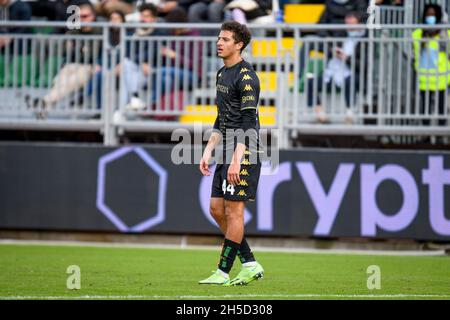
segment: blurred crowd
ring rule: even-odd
[[[114,24],[133,22],[155,23],[160,22],[174,23],[203,22],[219,23],[225,20],[235,20],[242,23],[274,23],[273,0],[203,0],[199,1],[181,0],[0,0],[0,20],[29,20],[37,18],[54,21],[65,21],[71,13],[67,13],[70,6],[78,6],[81,22],[108,21]],[[145,41],[140,47],[132,49],[126,47],[125,60],[116,62],[116,75],[124,79],[120,98],[121,104],[133,109],[142,109],[158,100],[157,91],[163,95],[172,93],[157,90],[156,83],[162,81],[162,88],[185,90],[192,88],[193,80],[201,78],[201,69],[194,70],[193,65],[201,65],[198,60],[202,58],[201,48],[194,48],[193,44],[186,43],[176,48],[168,44],[161,48],[153,48]],[[347,30],[325,30],[304,36],[340,38],[336,46],[327,48],[319,47],[315,49],[325,55],[327,63],[312,75],[307,62],[312,52],[305,44],[300,48],[299,75],[301,84],[308,83],[306,93],[308,106],[315,108],[319,121],[326,122],[326,116],[320,102],[320,92],[335,86],[344,93],[348,122],[352,122],[355,97],[362,85],[359,80],[368,71],[360,67],[359,60],[367,61],[367,53],[361,45],[368,32],[355,27]],[[414,54],[414,68],[418,82],[422,112],[426,109],[441,115],[445,113],[445,103],[449,90],[450,81],[449,30],[431,29],[417,29],[412,33]],[[101,61],[101,47],[95,52],[82,46],[75,50],[69,41],[66,47],[68,58],[53,80],[51,90],[42,98],[31,103],[51,107],[64,97],[83,86],[87,86],[89,94],[97,91],[97,105],[101,106],[102,65],[112,62]],[[318,24],[337,24],[358,25],[367,23],[369,0],[347,0],[297,1],[279,1],[280,9],[287,3],[325,3],[325,9]],[[131,31],[136,37],[153,35],[178,36],[210,35],[211,31],[203,30],[173,29],[169,32],[153,27],[144,27]],[[444,12],[438,4],[427,4],[423,10],[422,24],[437,25],[444,23]],[[155,72],[155,58],[149,53],[158,51],[168,61],[179,61],[177,67],[170,63]],[[66,32],[70,34],[100,34],[101,30],[88,26],[75,30],[56,29],[51,32]],[[115,47],[121,43],[119,29],[111,28],[109,46]],[[0,33],[24,33],[28,30],[21,25],[0,29]],[[377,0],[376,5],[393,6],[403,6],[403,0]],[[10,45],[10,38],[0,36],[0,50]],[[84,64],[76,63],[70,57],[88,55]],[[139,96],[139,92],[144,88],[152,93],[149,100]],[[185,81],[176,84],[181,78]],[[161,78],[154,78],[158,73]]]
[[[79,5],[88,3],[92,4],[99,20],[107,20],[112,12],[121,12],[125,17],[125,21],[139,21],[139,6],[145,3],[151,3],[156,6],[158,18],[162,21],[171,10],[185,10],[188,22],[220,22],[228,18],[232,18],[241,22],[251,21],[266,16],[270,16],[273,4],[273,0],[202,0],[198,1],[186,0],[0,0],[0,20],[29,20],[33,17],[40,17],[52,21],[64,21],[68,18],[67,8],[73,5]],[[279,7],[281,8],[288,3],[326,3],[327,7],[334,4],[338,6],[343,5],[352,7],[355,5],[367,8],[368,0],[320,0],[316,1],[294,0],[279,0]],[[403,5],[403,0],[376,0],[376,5],[392,5],[399,6]]]
[[[198,1],[186,0],[70,0],[0,0],[0,20],[29,20],[32,18],[41,18],[53,21],[65,21],[69,16],[66,9],[73,5],[79,6],[85,4],[92,5],[95,10],[97,20],[102,21],[108,20],[112,12],[120,12],[124,15],[125,21],[136,22],[140,20],[139,7],[144,4],[149,3],[155,5],[157,12],[157,17],[159,21],[164,21],[168,14],[175,10],[183,10],[187,17],[187,22],[219,22],[231,18],[244,23],[248,21],[252,21],[265,16],[270,16],[270,12],[272,8],[272,0],[202,0]]]

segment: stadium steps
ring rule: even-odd
[[[217,116],[217,110],[216,106],[210,105],[202,106],[204,105],[190,105],[185,107],[185,114],[180,117],[179,122],[185,124],[191,124],[197,122],[201,122],[202,124],[206,124],[213,125],[215,120]],[[262,127],[272,127],[276,125],[276,112],[275,107],[271,106],[263,106],[259,107],[260,123]]]
[[[284,57],[286,53],[289,53],[292,57],[294,53],[294,38],[290,37],[285,37],[281,39],[281,53],[278,48],[278,44],[276,39],[256,39],[252,40],[251,47],[251,57],[249,62],[259,62],[257,58],[276,58],[272,60],[267,60],[264,62],[275,63],[280,57]]]

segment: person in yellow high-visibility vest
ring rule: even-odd
[[[420,114],[429,115],[439,114],[439,125],[445,125],[446,121],[444,117],[447,98],[447,94],[449,93],[450,79],[450,30],[443,29],[438,27],[435,29],[417,29],[412,33],[415,62],[415,69],[418,79],[418,86],[420,93]],[[439,5],[431,4],[424,7],[423,24],[438,26],[442,21],[443,12]],[[428,126],[430,121],[426,120],[422,122]]]

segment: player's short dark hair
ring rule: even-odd
[[[233,37],[235,41],[235,43],[243,42],[243,47],[241,48],[241,52],[245,49],[250,42],[251,40],[251,34],[246,25],[240,24],[239,22],[233,21],[228,21],[223,23],[221,27],[221,31],[229,31],[233,33]]]
[[[141,14],[144,11],[150,11],[154,17],[157,17],[158,13],[157,8],[153,3],[143,3],[143,4],[139,6],[138,10]]]

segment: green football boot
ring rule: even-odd
[[[229,283],[230,281],[230,279],[226,277],[225,278],[219,270],[216,270],[211,276],[203,280],[199,281],[199,284],[208,284],[221,285],[225,285]]]
[[[254,280],[260,279],[263,278],[264,272],[263,268],[262,267],[258,262],[255,266],[249,267],[242,267],[242,268],[238,275],[228,283],[225,285],[229,286],[242,285],[246,285]]]

